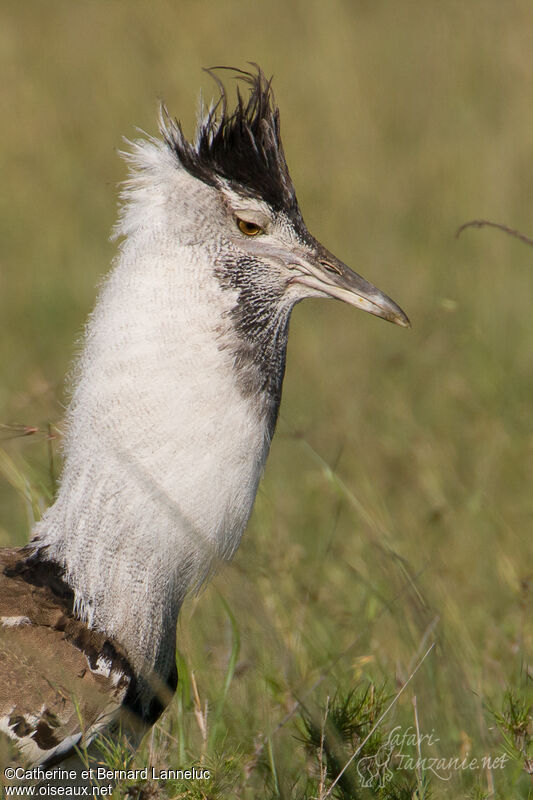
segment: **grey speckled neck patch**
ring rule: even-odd
[[[260,413],[268,415],[268,432],[273,435],[280,405],[286,358],[286,353],[291,306],[283,301],[281,287],[270,285],[263,278],[269,267],[259,260],[243,255],[230,259],[225,257],[215,265],[215,273],[224,288],[238,291],[237,303],[229,313],[235,335],[233,340],[225,339],[222,347],[232,351],[238,384],[244,396],[257,400]]]

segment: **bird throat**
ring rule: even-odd
[[[237,383],[244,397],[249,398],[256,404],[259,413],[266,416],[269,437],[272,438],[277,420],[281,398],[286,359],[286,354],[291,306],[285,301],[278,285],[269,283],[265,273],[268,268],[263,262],[240,254],[232,259],[220,259],[216,265],[215,273],[223,289],[237,291],[237,300],[229,314],[234,335],[224,341],[223,347],[229,349],[233,355]]]

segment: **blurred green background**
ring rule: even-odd
[[[60,427],[66,396],[64,380],[102,277],[116,250],[108,238],[115,216],[117,184],[126,174],[116,150],[140,128],[154,134],[160,98],[192,134],[199,90],[209,99],[215,88],[201,67],[256,62],[273,77],[287,158],[308,227],[330,250],[393,297],[408,312],[414,328],[407,332],[338,304],[310,301],[294,310],[280,422],[254,515],[234,563],[185,608],[180,624],[183,658],[194,668],[202,699],[219,696],[235,635],[220,597],[229,605],[240,634],[240,651],[224,712],[225,734],[217,752],[251,758],[259,734],[268,736],[267,785],[280,796],[298,796],[297,768],[309,768],[291,722],[273,733],[297,696],[314,700],[366,679],[398,688],[434,638],[438,644],[394,712],[413,725],[412,695],[416,695],[420,726],[439,735],[441,755],[501,752],[486,704],[499,705],[508,686],[526,687],[532,650],[533,380],[533,250],[495,230],[454,232],[464,221],[483,216],[531,233],[533,185],[533,6],[524,0],[426,3],[341,0],[261,3],[177,1],[4,2],[0,9],[1,117],[0,422]],[[45,501],[52,488],[46,437],[4,438],[0,452],[0,545],[25,542],[33,507]],[[526,796],[532,783],[518,762],[501,771],[454,771],[450,784],[433,780],[435,795]],[[194,757],[192,700],[183,697],[191,727],[189,759]]]

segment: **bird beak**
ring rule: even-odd
[[[290,284],[298,284],[308,287],[319,296],[323,295],[339,299],[365,311],[394,323],[403,327],[410,327],[410,322],[407,316],[395,302],[362,277],[353,271],[318,243],[316,255],[303,254],[296,258],[292,257],[290,267],[297,272],[290,280]]]

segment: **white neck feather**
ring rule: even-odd
[[[211,257],[194,238],[197,227],[189,224],[188,214],[209,202],[212,189],[186,175],[163,146],[152,142],[135,145],[132,159],[137,169],[125,190],[125,204],[118,233],[127,236],[118,259],[104,286],[96,308],[89,321],[68,416],[64,471],[58,498],[36,527],[35,534],[49,557],[61,562],[75,591],[77,609],[91,625],[117,638],[138,670],[155,667],[165,673],[174,659],[175,626],[179,609],[187,589],[198,585],[221,559],[229,558],[237,547],[250,513],[269,445],[266,424],[251,401],[241,395],[235,377],[230,348],[222,346],[233,335],[227,313],[236,300],[232,291],[222,289],[213,273]]]

